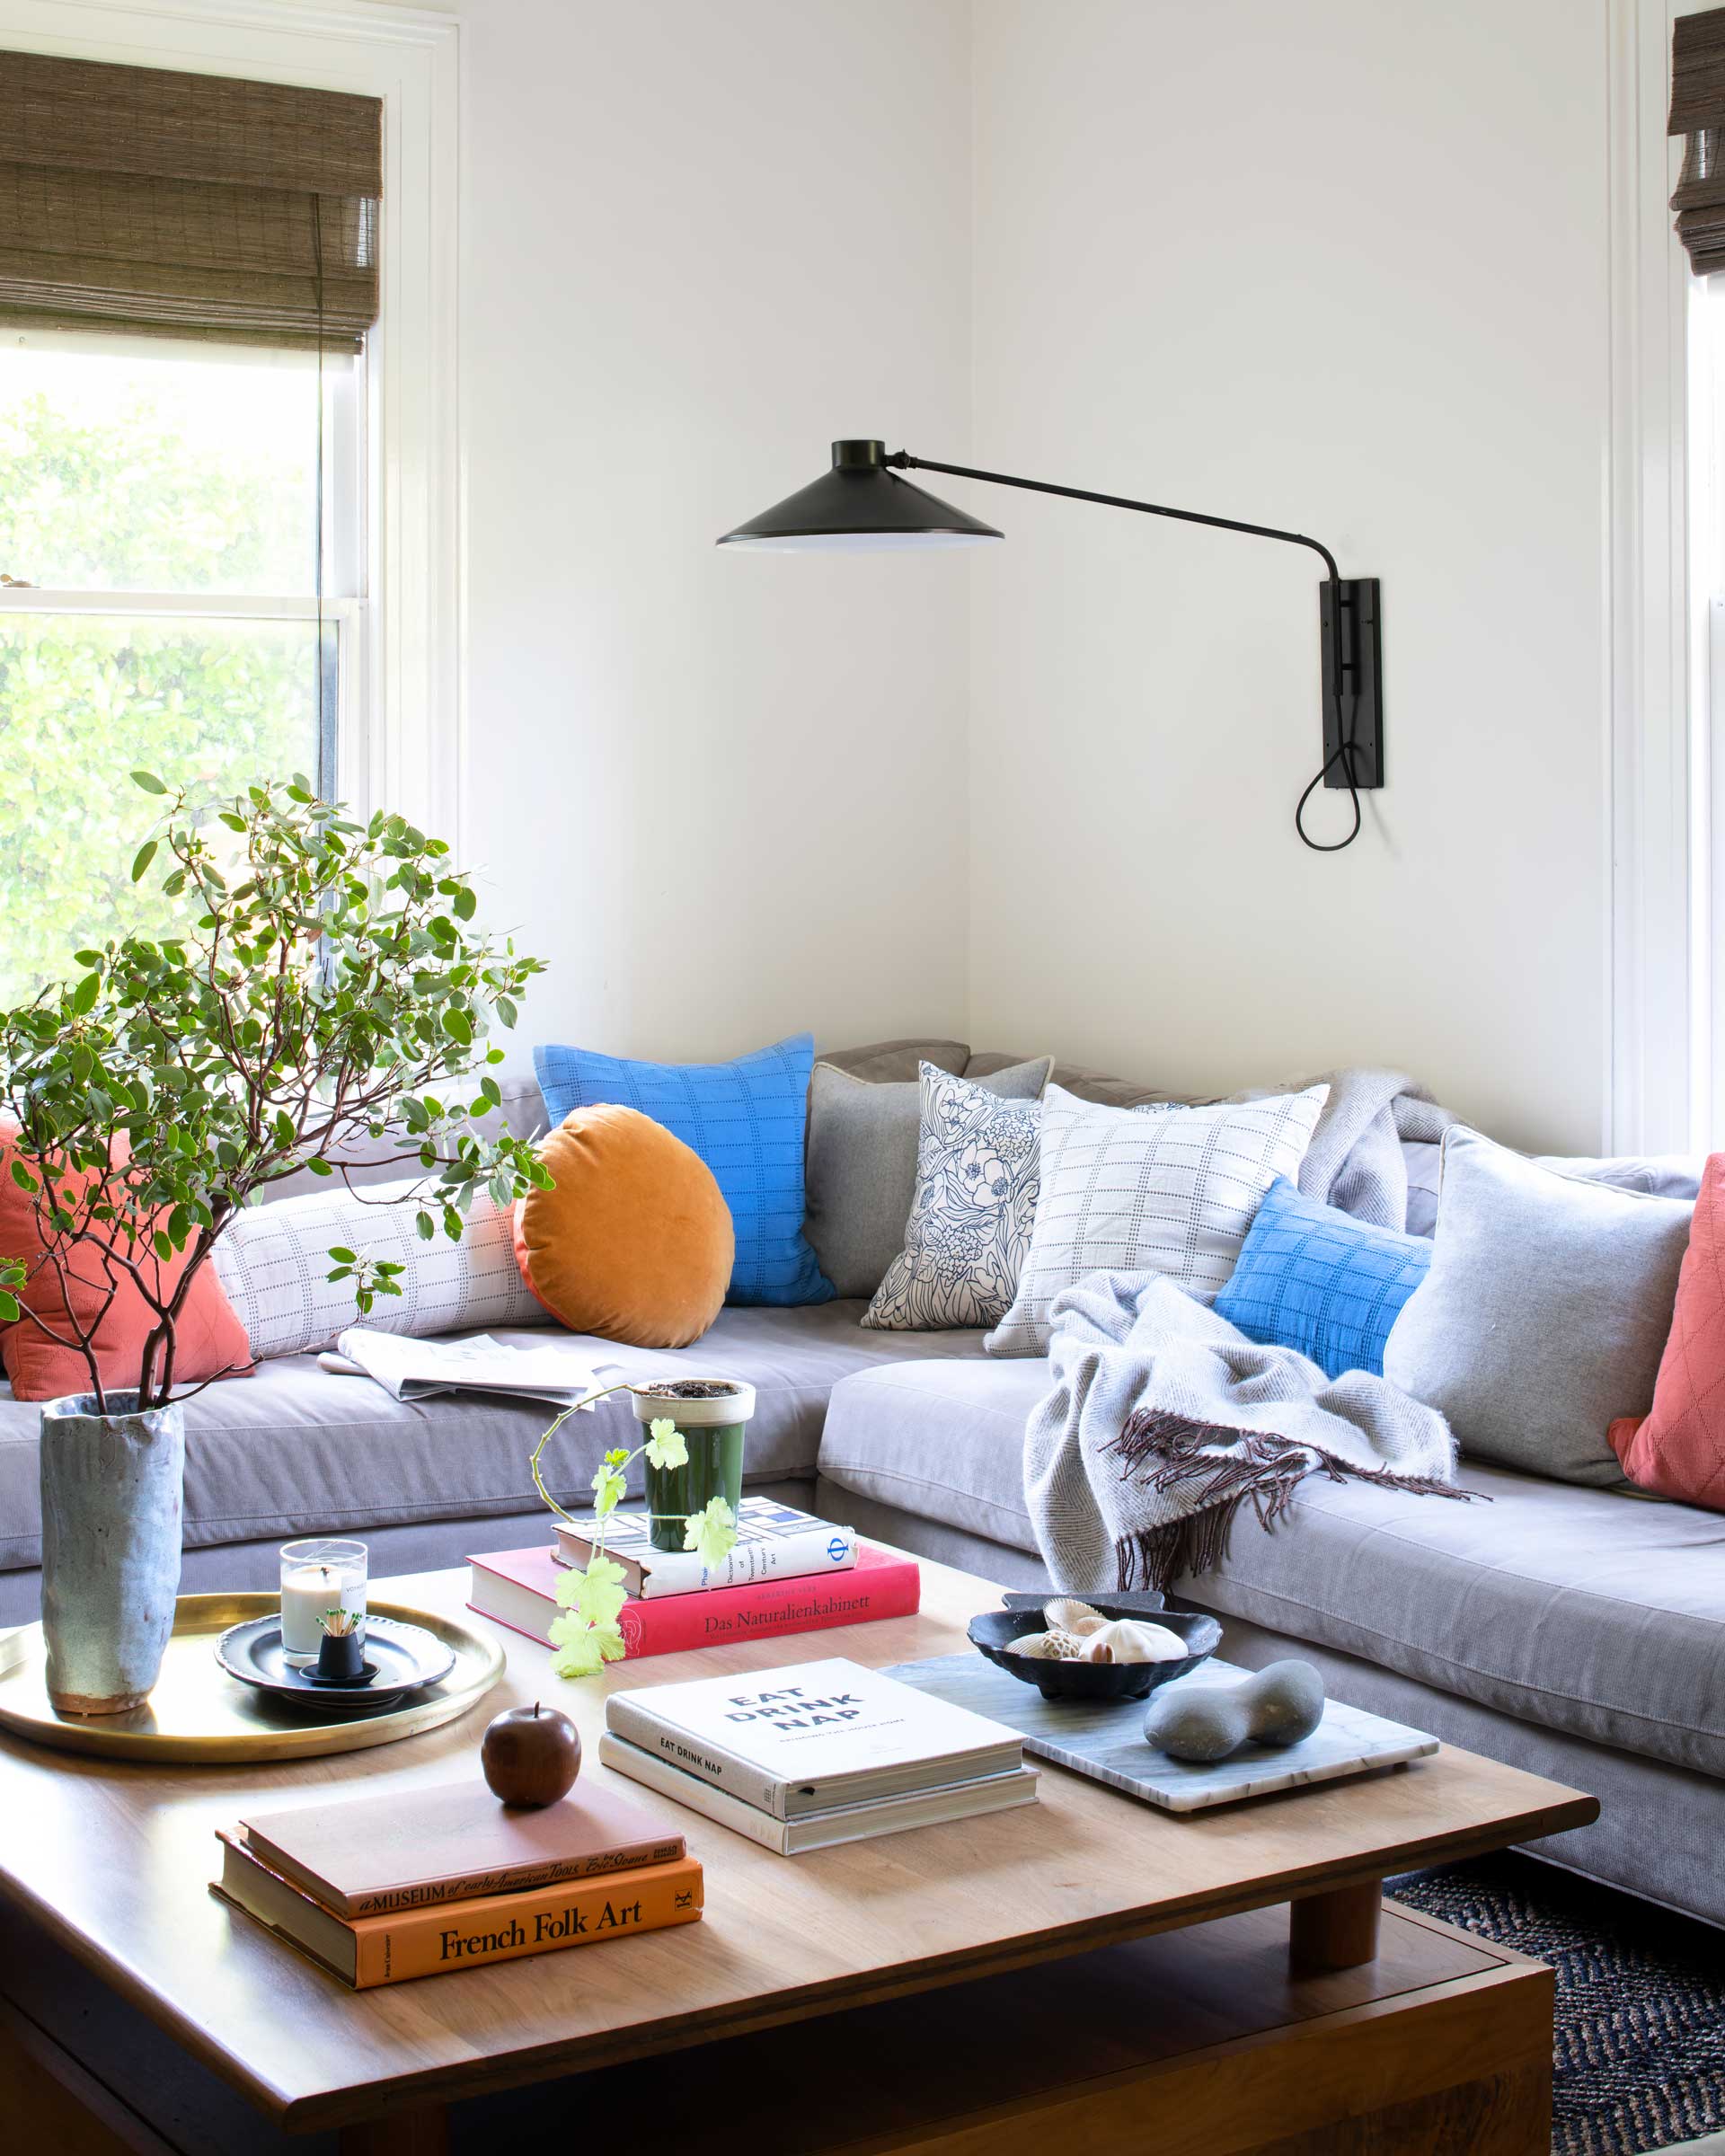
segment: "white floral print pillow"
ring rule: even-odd
[[[1005,1100],[980,1086],[924,1063],[920,1065],[920,1123],[916,1179],[903,1254],[890,1265],[862,1321],[872,1329],[919,1330],[994,1326],[1011,1307],[1031,1233],[1039,1186],[1040,1102]]]

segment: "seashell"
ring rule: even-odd
[[[1035,1659],[1058,1659],[1057,1635],[1048,1631],[1025,1633],[1007,1643],[1004,1652]]]
[[[1142,1621],[1120,1620],[1107,1622],[1086,1637],[1082,1643],[1082,1659],[1103,1663],[1139,1663],[1181,1659],[1190,1652],[1185,1640],[1167,1627]]]
[[[1045,1621],[1050,1631],[1065,1631],[1081,1639],[1095,1632],[1110,1621],[1090,1604],[1074,1598],[1064,1597],[1052,1600],[1044,1606]]]

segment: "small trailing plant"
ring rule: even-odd
[[[123,1284],[136,1287],[152,1320],[128,1389],[146,1410],[174,1396],[178,1326],[190,1288],[238,1211],[272,1185],[302,1170],[332,1177],[355,1140],[396,1142],[394,1158],[420,1170],[418,1233],[457,1238],[476,1190],[504,1205],[551,1180],[528,1144],[478,1127],[500,1100],[490,1029],[515,1024],[518,1000],[541,963],[474,930],[475,891],[449,864],[447,845],[393,814],[358,821],[316,798],[305,778],[253,786],[208,817],[190,813],[185,793],[139,770],[135,784],[164,802],[162,823],[130,864],[135,884],[164,862],[161,890],[184,925],[156,938],[130,934],[76,952],[77,976],[0,1015],[0,1113],[13,1125],[11,1176],[30,1197],[41,1248],[23,1261],[53,1271],[70,1317],[67,1331],[22,1310],[45,1335],[82,1353],[99,1413],[110,1410],[94,1339]],[[330,1279],[352,1281],[358,1312],[400,1291],[399,1265],[335,1247]],[[2,1274],[7,1291],[24,1283],[22,1262]],[[0,1315],[20,1314],[8,1293]]]
[[[606,1553],[606,1524],[625,1494],[628,1468],[641,1457],[657,1470],[673,1470],[688,1464],[686,1443],[672,1418],[657,1418],[649,1423],[647,1440],[632,1450],[615,1447],[605,1454],[592,1478],[597,1524],[587,1567],[564,1570],[555,1590],[561,1611],[549,1627],[549,1641],[557,1651],[551,1666],[557,1675],[571,1678],[594,1674],[606,1664],[624,1658],[628,1649],[618,1621],[626,1598],[624,1569]],[[684,1516],[685,1549],[698,1553],[704,1567],[716,1568],[738,1541],[735,1514],[723,1497],[713,1497],[700,1512]],[[547,1488],[541,1471],[541,1457],[547,1445],[573,1414],[595,1410],[598,1401],[615,1392],[633,1389],[628,1380],[596,1391],[564,1409],[548,1427],[529,1458],[535,1487],[549,1509],[569,1524],[577,1524]]]

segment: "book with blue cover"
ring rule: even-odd
[[[642,1600],[852,1570],[857,1565],[858,1540],[854,1531],[761,1496],[746,1496],[737,1511],[738,1542],[716,1566],[707,1566],[694,1551],[664,1551],[651,1545],[650,1515],[643,1510],[618,1511],[607,1516],[605,1554],[623,1566],[630,1599]],[[584,1568],[590,1555],[597,1520],[590,1514],[556,1524],[556,1553],[562,1563]]]

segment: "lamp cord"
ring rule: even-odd
[[[1306,848],[1321,853],[1342,851],[1358,836],[1362,823],[1362,813],[1353,770],[1353,744],[1344,740],[1328,757],[1300,796],[1294,818],[1296,834]],[[1303,822],[1305,808],[1312,794],[1321,784],[1338,758],[1341,760],[1352,806],[1353,825],[1344,838],[1330,843],[1314,841],[1305,832]]]

